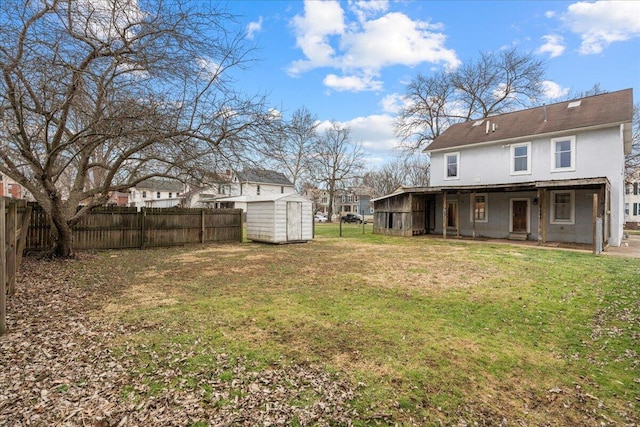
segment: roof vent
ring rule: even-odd
[[[567,106],[568,109],[577,107],[581,105],[581,100],[577,100],[579,101],[574,101],[569,103]]]

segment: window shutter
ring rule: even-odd
[[[633,215],[635,216],[639,214],[638,211],[638,203],[634,203]]]

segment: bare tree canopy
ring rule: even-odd
[[[343,126],[336,122],[332,122],[330,126],[318,140],[311,169],[315,181],[322,184],[328,192],[330,204],[329,203],[328,217],[330,222],[333,212],[333,202],[336,191],[343,188],[345,183],[361,176],[363,169],[363,153],[361,144],[350,142],[350,133],[351,129],[347,126]]]
[[[318,139],[317,130],[319,123],[316,116],[312,115],[306,107],[300,107],[294,111],[289,120],[282,120],[278,129],[272,133],[271,138],[257,141],[257,151],[261,156],[261,162],[265,162],[275,169],[286,174],[294,185],[297,191],[302,192],[304,182],[309,180],[309,174]]]
[[[392,192],[401,186],[429,186],[430,170],[429,161],[427,156],[410,156],[412,157],[398,158],[393,160],[383,165],[377,170],[366,172],[362,181],[364,185],[373,189],[376,196],[381,196]]]
[[[487,53],[481,53],[478,60],[463,65],[456,70],[439,72],[429,77],[418,74],[407,86],[405,97],[405,106],[398,115],[395,127],[396,134],[402,141],[404,150],[410,154],[422,150],[436,137],[452,124],[468,120],[482,118],[529,106],[543,94],[544,63],[531,54],[519,52],[516,47],[510,49]]]
[[[211,2],[148,0],[2,0],[0,8],[0,170],[24,186],[49,213],[58,232],[57,253],[65,257],[72,253],[70,227],[89,209],[106,201],[112,191],[124,190],[151,176],[178,176],[195,169],[205,167],[218,156],[237,152],[243,148],[243,140],[262,134],[261,126],[270,124],[260,98],[247,98],[233,90],[232,71],[247,66],[251,48],[244,43],[243,34],[231,32],[234,18]]]

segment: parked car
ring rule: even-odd
[[[341,217],[341,222],[348,223],[356,223],[361,224],[364,222],[366,225],[366,222],[360,214],[352,213],[347,213],[347,214]]]
[[[324,215],[320,213],[316,213],[314,216],[314,221],[317,222],[327,222],[327,217]]]

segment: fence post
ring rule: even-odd
[[[142,206],[140,213],[140,247],[143,251],[145,249],[146,241],[146,208]]]
[[[24,212],[20,229],[20,233],[19,240],[17,246],[17,258],[16,263],[18,269],[20,266],[24,250],[25,250],[27,239],[29,226],[31,219],[31,215],[33,208],[27,205]]]
[[[6,226],[6,273],[7,291],[8,295],[13,295],[15,292],[15,284],[17,268],[16,262],[17,218],[17,203],[14,201],[8,203],[8,215],[5,226]]]
[[[203,209],[200,210],[201,214],[201,233],[200,231],[201,239],[201,243],[205,243],[205,210]]]
[[[6,214],[5,210],[6,206],[5,198],[0,196],[0,336],[4,334],[6,330],[6,251],[5,238],[6,228],[5,226]]]

